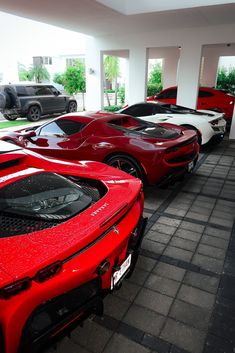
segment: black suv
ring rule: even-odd
[[[20,117],[26,117],[30,121],[37,121],[43,115],[66,112],[72,112],[77,111],[77,103],[74,98],[60,93],[53,85],[47,84],[25,84],[20,84],[0,85],[0,110],[5,118],[8,120],[14,120]]]

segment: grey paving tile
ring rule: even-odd
[[[212,213],[212,217],[216,218],[220,218],[221,220],[221,218],[227,220],[234,221],[235,217],[235,214],[231,214],[231,213],[224,212],[220,210],[214,210]],[[235,211],[233,212],[235,213]]]
[[[212,208],[207,208],[201,205],[198,205],[198,206],[194,204],[191,208],[190,206],[190,212],[195,212],[193,213],[204,215],[208,215],[208,217],[211,213]],[[187,214],[186,216],[188,216]]]
[[[142,288],[142,289],[135,300],[135,303],[139,305],[143,306],[160,314],[167,316],[168,313],[173,300],[174,299],[167,296],[145,288]]]
[[[194,252],[197,246],[197,242],[186,239],[181,238],[179,237],[173,236],[171,240],[169,245],[172,246],[178,247],[180,248]]]
[[[201,241],[202,244],[210,245],[216,247],[226,250],[228,246],[228,240],[218,238],[214,236],[210,236],[205,234],[205,235],[202,236]]]
[[[204,234],[211,235],[209,236],[214,236],[222,239],[229,240],[231,235],[231,232],[227,231],[212,227],[208,226],[205,229]]]
[[[215,299],[215,295],[212,294],[204,291],[197,288],[186,285],[183,284],[178,293],[177,298],[178,299],[186,302],[206,309],[211,310],[214,304]]]
[[[217,217],[211,216],[209,220],[210,223],[217,224],[221,226],[229,227],[232,228],[233,224],[233,220],[230,220]]]
[[[170,311],[169,316],[177,321],[179,321],[193,327],[195,327],[202,330],[206,330],[208,327],[209,322],[211,314],[211,310],[210,310],[184,302],[180,300],[175,300],[172,306]]]
[[[149,272],[143,270],[137,267],[136,267],[130,278],[127,280],[129,281],[141,286],[142,286],[149,274]]]
[[[226,250],[214,247],[210,245],[203,244],[199,244],[197,251],[197,253],[207,256],[215,258],[222,260],[224,260],[226,252]]]
[[[102,352],[105,346],[109,340],[112,335],[112,331],[108,330],[108,329],[101,326],[90,320],[86,320],[84,323],[84,326],[81,330],[81,326],[77,328],[71,332],[71,338],[72,342],[77,344],[85,348],[94,353],[98,353]]]
[[[197,329],[188,326],[178,322],[172,319],[168,319],[164,328],[161,334],[161,337],[166,340],[174,344],[179,347],[188,351],[192,353],[201,353],[202,351],[205,339],[205,333],[204,333]]]
[[[189,262],[192,258],[193,254],[191,251],[185,250],[171,246],[167,246],[166,250],[164,251],[164,255],[177,259]]]
[[[201,214],[194,212],[189,211],[186,215],[186,217],[197,220],[198,221],[202,221],[207,222],[209,218],[209,214]]]
[[[193,258],[192,263],[205,269],[219,274],[222,273],[223,265],[223,261],[210,257],[202,255],[197,253],[198,254],[195,254]]]
[[[177,208],[171,207],[167,207],[165,211],[165,212],[173,215],[178,216],[184,217],[187,212],[187,208],[186,210],[184,209]]]
[[[182,228],[193,231],[194,232],[202,233],[205,227],[203,225],[197,224],[191,222],[183,221],[180,226],[180,228]]]
[[[113,295],[109,294],[104,300],[104,313],[118,320],[121,320],[124,315],[127,311],[130,305],[130,302],[116,296],[117,295]]]
[[[159,242],[163,244],[167,244],[171,238],[171,235],[169,235],[165,234],[150,230],[145,236],[145,238],[150,239],[150,240]]]
[[[159,262],[155,267],[153,270],[153,272],[162,277],[166,277],[177,281],[182,281],[183,278],[186,271],[184,269],[161,262]]]
[[[114,292],[114,296],[115,295],[119,297],[124,299],[125,300],[132,302],[141,288],[139,285],[129,282],[131,281],[124,280],[122,285],[121,289],[118,290]]]
[[[167,278],[161,277],[157,275],[153,274],[150,274],[145,284],[145,287],[167,295],[173,297],[175,297],[176,294],[181,283]]]
[[[157,222],[153,225],[152,230],[158,231],[158,232],[170,235],[173,235],[175,232],[177,228],[172,226],[168,226],[164,224],[161,224]]]
[[[86,348],[82,347],[76,343],[75,343],[70,339],[66,337],[57,343],[55,352],[58,353],[78,353],[88,353],[92,351],[88,351]]]
[[[136,305],[132,305],[128,312],[125,316],[123,320],[126,323],[139,329],[143,331],[151,334],[155,336],[158,336],[162,328],[164,323],[165,323],[166,317],[146,308]]]
[[[110,340],[103,353],[150,353],[150,350],[131,340],[119,334],[115,333],[111,340]]]
[[[218,278],[200,274],[201,273],[197,273],[189,271],[188,271],[185,276],[184,279],[184,283],[212,293],[212,294],[216,294],[219,282],[219,280]]]
[[[190,240],[196,242],[198,242],[199,241],[201,237],[201,233],[196,232],[189,230],[180,228],[176,231],[175,236],[185,239]]]
[[[177,227],[180,225],[181,221],[181,220],[171,218],[163,216],[161,216],[158,220],[157,222],[160,223],[170,226]]]
[[[152,271],[152,270],[156,263],[156,260],[151,259],[141,255],[139,255],[137,263],[137,267],[142,269],[146,271]]]
[[[144,238],[144,239],[141,246],[142,248],[155,253],[158,254],[162,254],[166,246],[166,245],[155,241],[149,240],[151,239]]]

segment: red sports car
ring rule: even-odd
[[[0,142],[0,215],[1,219],[0,240],[0,353],[24,353],[41,352],[41,347],[77,322],[82,321],[91,313],[102,314],[104,296],[118,287],[125,276],[130,275],[135,265],[146,222],[142,216],[143,208],[143,195],[141,181],[101,163],[95,162],[66,162],[40,156],[33,152],[24,150],[15,145]]]
[[[222,112],[225,114],[224,117],[227,121],[232,119],[234,106],[235,101],[235,97],[221,90],[211,88],[207,87],[200,87],[199,90],[198,96],[197,109],[209,110],[213,110]],[[162,101],[167,103],[176,104],[177,92],[177,87],[170,87],[164,90],[163,90],[157,94],[148,98],[147,100],[155,100]]]
[[[192,169],[197,160],[199,148],[196,133],[181,127],[165,123],[157,124],[141,120],[127,115],[100,112],[98,113],[84,114],[72,113],[64,115],[31,131],[16,132],[5,134],[2,139],[10,141],[44,155],[70,160],[94,160],[107,163],[143,180],[150,184],[163,183],[176,176]]]

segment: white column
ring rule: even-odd
[[[182,46],[179,63],[178,72],[178,85],[177,104],[195,109],[197,104],[197,100],[198,92],[200,71],[201,57],[201,46],[193,43],[187,43],[187,45]]]
[[[209,53],[204,55],[203,65],[203,69],[201,77],[201,86],[214,87],[215,87],[216,83],[217,74],[219,59],[219,55],[213,53],[209,54]]]
[[[88,42],[87,46],[86,57],[86,107],[85,105],[86,110],[96,111],[102,109],[103,105],[103,93],[102,95],[103,89],[103,56],[99,48],[95,39],[91,38]]]
[[[162,81],[163,85],[163,89],[176,85],[177,72],[178,64],[178,60],[179,60],[178,56],[174,55],[167,55],[164,57],[163,64]]]
[[[138,47],[139,48],[134,48],[130,49],[129,64],[129,89],[127,101],[129,105],[146,100],[146,92],[147,88],[146,84],[147,80],[147,49]]]
[[[235,109],[234,107],[233,115],[232,119],[230,132],[229,139],[235,139]]]

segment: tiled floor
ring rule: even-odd
[[[151,352],[164,353],[218,353],[235,353],[235,230],[234,226],[235,216],[235,143],[225,141],[210,151],[202,152],[196,171],[182,182],[168,189],[147,188],[146,192],[145,213],[149,218],[148,226],[135,272],[129,280],[125,280],[121,289],[108,296],[105,300],[105,313],[103,318],[96,317],[85,322],[83,328],[79,327],[72,332],[70,336],[58,342],[56,347],[52,347],[46,352],[69,353],[145,353]]]

